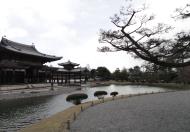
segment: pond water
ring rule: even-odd
[[[70,103],[65,101],[66,98],[68,94],[62,94],[58,95],[45,97],[30,98],[24,99],[9,100],[5,101],[0,101],[0,132],[13,132],[18,130],[28,125],[36,122],[42,119],[50,116],[74,105]],[[154,91],[155,92],[162,91],[166,91],[167,89],[157,87],[139,86],[135,86],[129,85],[125,86],[119,85],[112,85],[108,86],[90,88],[86,87],[81,90],[76,92],[82,92],[88,94],[88,98],[84,102],[97,99],[94,96],[94,92],[100,90],[104,90],[108,92],[108,97],[111,92],[116,91],[121,95],[128,94],[132,94],[150,92]]]

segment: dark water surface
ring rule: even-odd
[[[69,94],[63,94],[59,95],[51,96],[22,99],[21,99],[2,101],[0,101],[0,132],[13,132],[18,130],[30,124],[37,122],[42,119],[50,116],[72,106],[72,104],[65,101],[66,97]],[[112,85],[108,86],[100,87],[88,88],[84,88],[79,92],[82,92],[87,93],[89,98],[84,101],[88,101],[96,99],[93,95],[95,91],[100,90],[104,90],[108,92],[108,96],[111,92],[115,91],[118,91],[119,95],[141,93],[150,92],[155,91],[153,92],[162,91],[166,91],[167,89],[155,87],[141,86],[130,86],[132,85],[125,86],[115,85]]]

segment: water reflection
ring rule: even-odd
[[[167,89],[156,87],[146,86],[142,86],[138,85],[140,86],[130,85],[125,86],[123,85],[109,85],[111,86],[98,87],[90,88],[86,88],[82,89],[82,92],[86,93],[86,95],[87,93],[89,98],[86,100],[84,101],[88,101],[96,99],[96,97],[94,97],[94,93],[95,91],[104,90],[108,92],[108,93],[109,94],[104,97],[109,97],[111,92],[116,91],[117,91],[119,95],[133,94],[142,93],[151,93],[152,91],[156,92],[161,91],[166,91]]]
[[[15,131],[25,126],[38,121],[39,120],[50,116],[67,108],[71,106],[72,106],[72,104],[65,101],[67,94],[63,94],[59,95],[53,96],[40,97],[23,99],[19,99],[6,101],[1,101],[0,104],[0,131]],[[91,88],[84,88],[79,92],[83,92],[87,94],[89,98],[84,101],[88,101],[96,99],[94,96],[94,92],[98,90],[104,90],[108,92],[108,97],[111,92],[116,91],[120,94],[118,95],[127,94],[131,94],[149,92],[164,91],[167,89],[153,87],[141,86],[118,86],[112,85],[110,86],[99,87]]]
[[[35,122],[43,118],[48,117],[69,107],[73,105],[65,101],[65,99],[66,95],[62,94],[64,95],[53,96],[41,97],[34,98],[20,99],[5,101],[1,101],[0,104],[0,131],[15,131],[25,126]]]

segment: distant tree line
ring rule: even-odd
[[[177,83],[190,83],[190,67],[174,68],[170,68],[156,65],[152,63],[145,63],[141,66],[135,66],[131,68],[128,69],[124,68],[120,70],[118,67],[114,72],[111,73],[108,68],[104,67],[98,67],[97,69],[93,69],[89,71],[90,77],[91,79],[101,81],[106,81],[110,80],[121,81],[136,82],[147,83],[172,83],[170,82]]]

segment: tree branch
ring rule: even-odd
[[[180,67],[189,66],[190,64],[190,37],[188,32],[188,34],[182,33],[177,34],[177,38],[175,37],[174,39],[170,40],[166,40],[158,38],[153,38],[153,36],[163,33],[167,33],[168,31],[172,29],[172,28],[173,27],[158,23],[159,24],[155,27],[151,28],[152,27],[146,27],[145,23],[147,23],[155,18],[152,16],[148,17],[145,15],[140,19],[138,19],[142,17],[137,16],[139,12],[140,11],[138,11],[132,10],[126,13],[123,12],[119,14],[122,16],[116,15],[115,14],[115,18],[112,18],[112,23],[119,29],[117,30],[113,30],[105,31],[101,32],[100,39],[102,42],[106,42],[119,51],[126,51],[134,54],[143,60],[151,62],[157,65],[159,65],[167,67]],[[133,30],[131,31],[127,31],[131,29],[131,24],[132,20],[135,24],[135,29],[132,25]],[[142,41],[145,36],[147,40]],[[185,61],[181,61],[179,60],[183,60],[186,59]]]

